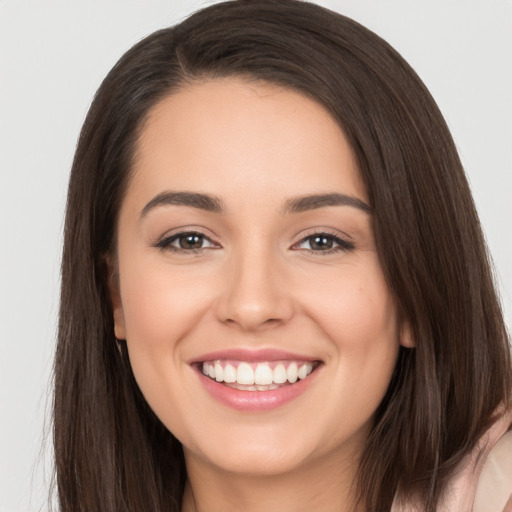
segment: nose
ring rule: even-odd
[[[223,323],[234,326],[242,330],[255,332],[269,329],[289,322],[294,313],[294,307],[291,288],[287,282],[286,272],[278,257],[272,255],[270,250],[253,252],[248,251],[232,258],[226,271],[227,277],[224,282],[216,306],[216,316]]]

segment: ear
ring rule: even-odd
[[[114,330],[115,336],[118,340],[122,340],[126,339],[125,318],[121,299],[120,290],[119,276],[117,264],[113,260],[112,256],[106,256],[106,263],[108,275],[107,279],[110,299],[112,307],[114,324]]]
[[[409,322],[406,320],[402,320],[400,328],[399,337],[400,345],[409,348],[414,348],[416,345]]]

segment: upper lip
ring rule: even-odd
[[[285,360],[304,361],[319,361],[318,358],[309,356],[276,349],[252,349],[235,348],[210,352],[190,360],[188,364],[200,363],[200,362],[216,360],[229,360],[253,362],[265,362]]]

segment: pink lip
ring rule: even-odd
[[[316,361],[318,358],[311,357],[273,349],[252,350],[244,349],[231,349],[213,352],[202,355],[187,362],[190,364],[198,363],[206,361],[219,360],[234,360],[252,362],[258,361],[263,362],[267,362],[284,360],[305,361]]]
[[[216,399],[226,406],[242,411],[251,412],[257,412],[266,411],[280,407],[290,402],[305,392],[315,378],[317,371],[315,371],[306,378],[291,385],[284,386],[275,390],[263,391],[246,391],[234,389],[219,383],[205,376],[198,371],[197,373],[201,382],[209,393]]]
[[[247,391],[235,389],[215,381],[202,373],[200,363],[204,361],[218,360],[261,361],[279,361],[283,360],[304,361],[319,361],[314,358],[276,350],[266,350],[250,351],[242,349],[232,349],[234,350],[219,351],[206,354],[189,362],[193,367],[201,383],[212,396],[221,403],[236,410],[250,412],[260,412],[275,409],[285,405],[301,395],[313,384],[322,365],[318,367],[306,378],[290,385],[283,386],[277,389],[265,391]]]

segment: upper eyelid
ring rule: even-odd
[[[220,244],[216,236],[208,232],[204,228],[193,226],[186,226],[172,229],[159,236],[155,243],[164,240],[171,238],[174,238],[188,234],[198,234],[215,243]]]
[[[206,233],[204,228],[197,226],[189,226],[182,228],[176,228],[167,232],[156,240],[152,245],[157,246],[162,243],[171,239],[175,240],[179,237],[189,234],[198,234],[202,236],[210,242],[218,246],[223,246],[216,236]],[[316,235],[326,235],[346,244],[354,245],[353,238],[346,234],[338,232],[337,230],[326,228],[311,228],[301,232],[300,234],[295,236],[295,241],[290,245],[293,247],[303,242],[309,238]]]
[[[355,244],[352,238],[347,236],[342,236],[339,234],[335,234],[325,229],[319,229],[304,235],[298,240],[292,244],[290,248],[293,250],[298,250],[293,248],[303,243],[313,236],[318,235],[326,235],[334,240],[338,247],[337,247],[323,251],[315,251],[311,249],[302,249],[307,252],[312,252],[320,254],[327,254],[339,251],[340,250],[345,251],[355,249]]]
[[[164,234],[151,244],[152,247],[162,250],[173,250],[176,252],[184,252],[188,253],[199,252],[209,249],[221,247],[221,244],[213,237],[207,234],[202,229],[198,228],[192,228],[180,229],[177,231],[172,230]],[[172,244],[182,236],[190,235],[188,234],[196,234],[203,237],[214,247],[205,247],[197,249],[185,249],[178,247],[174,247]]]
[[[333,229],[325,228],[310,228],[312,229],[305,230],[295,237],[295,240],[292,245],[296,245],[298,243],[303,241],[312,236],[319,235],[327,235],[333,238],[338,239],[344,242],[353,244],[354,242],[353,238],[346,234]]]

